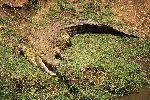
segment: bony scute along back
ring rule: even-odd
[[[68,25],[66,25],[65,20],[63,24],[62,21],[60,24],[58,21],[56,25],[56,23],[51,25],[52,26],[47,26],[43,28],[40,28],[37,32],[35,29],[34,33],[30,34],[32,35],[30,39],[31,43],[30,41],[28,45],[24,50],[24,54],[29,61],[35,65],[39,65],[43,67],[44,68],[46,72],[50,73],[50,75],[56,75],[57,70],[56,66],[60,65],[59,64],[60,58],[62,58],[64,57],[63,52],[62,54],[64,48],[67,47],[68,44],[72,44],[70,40],[72,36],[76,34],[90,33],[97,33],[95,34],[105,33],[110,32],[108,33],[127,34],[126,31],[121,31],[115,28],[105,24],[98,23],[94,21],[90,20],[85,20],[81,19],[83,20],[74,20],[76,21],[69,20]],[[59,55],[59,58],[56,57],[56,55]],[[29,49],[27,48],[32,47]],[[29,53],[27,52],[32,51]],[[63,60],[65,60],[64,58]]]

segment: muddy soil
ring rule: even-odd
[[[149,100],[150,98],[150,88],[144,88],[142,89],[137,93],[134,93],[128,96],[125,96],[117,100]]]

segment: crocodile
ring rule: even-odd
[[[48,25],[44,27],[34,28],[32,29],[30,34],[27,37],[26,43],[20,47],[25,57],[33,64],[37,66],[42,66],[45,70],[47,72],[51,75],[56,75],[56,71],[59,64],[59,60],[62,59],[65,59],[65,56],[63,52],[63,49],[69,46],[71,46],[71,40],[70,42],[71,37],[75,35],[75,34],[92,33],[98,34],[103,33],[123,34],[125,35],[127,34],[131,35],[131,33],[123,33],[126,31],[118,30],[117,28],[113,27],[110,25],[99,23],[92,20],[82,19],[66,19],[59,21],[53,23],[55,24]]]

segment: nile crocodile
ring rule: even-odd
[[[31,33],[27,37],[27,41],[25,45],[20,47],[22,47],[22,50],[25,56],[29,61],[35,65],[39,65],[43,67],[44,67],[45,71],[49,73],[51,74],[49,75],[56,75],[54,68],[59,64],[59,60],[57,59],[56,55],[59,55],[60,59],[64,57],[62,50],[67,46],[71,44],[70,39],[73,35],[83,33],[98,33],[96,34],[104,33],[123,34],[125,31],[120,30],[109,25],[102,24],[91,20],[80,19],[76,20],[65,19],[65,20],[58,21],[53,24],[45,26],[46,27],[36,28],[32,29]],[[130,33],[125,32],[127,33],[123,35],[129,34],[130,36]]]

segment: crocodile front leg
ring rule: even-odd
[[[31,63],[35,65],[36,66],[42,66],[46,72],[53,76],[54,76],[57,74],[55,73],[51,70],[52,69],[48,67],[57,66],[59,64],[59,60],[55,58],[55,55],[60,53],[60,52],[59,48],[55,48],[54,52],[52,53],[51,51],[51,54],[40,54],[36,52],[36,51],[31,48],[29,48],[25,46],[23,46],[22,49],[22,51],[24,55],[29,61]]]

